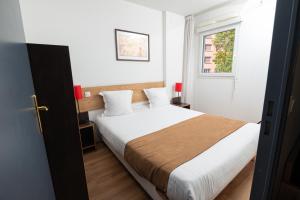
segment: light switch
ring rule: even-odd
[[[89,91],[85,91],[84,94],[85,97],[87,98],[91,96],[91,92]]]

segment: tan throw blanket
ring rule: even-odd
[[[205,114],[200,116],[187,120],[155,132],[135,139],[127,143],[125,148],[124,157],[131,167],[141,176],[145,178],[155,185],[157,189],[165,193],[167,192],[167,187],[170,173],[176,168],[205,151],[224,138],[232,133],[236,130],[245,125],[245,122]]]

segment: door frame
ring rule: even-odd
[[[1,93],[0,116],[0,178],[0,199],[17,200],[17,199],[30,200],[55,200],[55,196],[43,138],[37,127],[36,112],[32,97],[34,94],[34,87],[28,58],[28,54],[25,43],[25,38],[20,7],[18,0],[2,0],[0,3],[0,25],[1,29],[0,34],[0,89]]]
[[[294,34],[296,30],[296,23],[298,11],[299,0],[277,0],[272,45],[269,65],[269,69],[264,104],[261,129],[260,134],[256,162],[255,171],[252,185],[251,200],[271,199],[273,190],[276,171],[278,167],[279,155],[283,138],[282,137],[286,121],[290,96],[290,90],[292,75],[292,58],[294,39]]]

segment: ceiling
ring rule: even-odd
[[[125,0],[131,2],[145,6],[156,9],[164,11],[169,11],[182,15],[186,16],[186,15],[199,13],[204,12],[208,10],[222,6],[228,3],[239,1],[246,1],[244,0]]]

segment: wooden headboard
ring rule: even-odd
[[[164,83],[163,81],[161,82],[155,82],[141,83],[122,85],[102,86],[93,87],[89,87],[83,88],[83,92],[89,91],[91,94],[91,96],[86,98],[85,97],[81,100],[79,100],[79,104],[80,112],[85,112],[99,109],[104,108],[104,104],[103,99],[99,94],[101,91],[105,91],[126,90],[133,90],[133,103],[136,102],[141,102],[146,101],[148,100],[145,94],[144,93],[143,89],[149,88],[153,88],[164,87]]]

